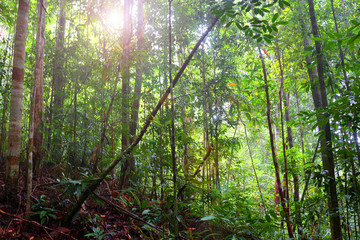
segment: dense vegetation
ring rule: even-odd
[[[122,0],[6,0],[0,2],[0,170],[0,235],[6,239],[236,239],[360,239],[360,150],[359,146],[360,100],[360,2],[352,0],[217,0]]]

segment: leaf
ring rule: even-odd
[[[236,86],[236,83],[229,83],[230,86]]]
[[[269,44],[271,44],[271,40],[268,38],[264,36],[264,40]]]
[[[240,25],[240,24],[236,22],[235,24],[238,29],[242,31],[243,29]]]
[[[146,215],[150,213],[150,211],[151,210],[147,209],[143,211],[142,214],[142,215]]]
[[[212,215],[207,215],[209,216],[206,216],[200,219],[200,221],[206,221],[214,219],[216,219],[216,217]]]
[[[225,26],[225,28],[226,28],[230,27],[233,23],[233,21],[228,22]]]
[[[275,13],[271,20],[273,23],[278,19],[279,15],[277,12],[276,15]]]
[[[290,7],[290,3],[289,3],[286,1],[282,1],[282,3]]]
[[[360,23],[355,20],[350,20],[350,21],[354,26],[358,26]]]
[[[289,23],[286,21],[279,21],[275,24],[280,25],[286,25]]]
[[[322,41],[322,39],[318,37],[312,37],[312,40],[315,41]]]

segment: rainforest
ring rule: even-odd
[[[136,239],[143,240],[166,239],[248,240],[253,239],[345,240],[360,239],[360,24],[360,2],[355,0],[86,0],[1,0],[0,8],[0,239]]]

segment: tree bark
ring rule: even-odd
[[[122,55],[123,60],[121,65],[122,87],[122,107],[121,112],[122,132],[122,136],[121,140],[122,150],[123,152],[129,146],[130,140],[130,134],[129,130],[130,122],[130,113],[129,109],[131,108],[130,103],[130,53],[131,31],[131,16],[130,11],[132,0],[125,0],[124,5],[124,27],[122,43],[123,50]],[[129,156],[122,165],[121,169],[120,184],[121,188],[125,188],[128,184],[131,176],[132,169],[131,169],[134,164],[132,162],[134,159],[130,156]]]
[[[65,48],[64,43],[65,39],[66,17],[66,0],[62,0],[60,5],[59,16],[59,23],[58,30],[56,38],[55,53],[54,57],[53,80],[53,90],[52,115],[52,127],[57,130],[58,134],[54,134],[54,147],[51,151],[53,158],[58,164],[61,160],[62,156],[62,138],[61,134],[62,124],[60,120],[63,116],[63,107],[65,98],[63,93],[65,85],[65,71],[63,66],[65,62]]]
[[[44,109],[43,84],[44,86],[43,71],[45,36],[45,13],[46,0],[38,0],[38,22],[36,40],[36,59],[34,77],[34,93],[35,91],[34,100],[34,128],[33,151],[34,174],[38,175],[40,171],[40,165],[42,160],[43,154],[43,135]]]
[[[10,203],[17,203],[17,188],[19,173],[20,150],[21,134],[21,122],[22,114],[23,92],[24,74],[25,56],[25,50],[28,24],[29,6],[29,0],[19,0],[16,28],[13,65],[12,81],[10,105],[10,109],[8,143],[8,147],[5,177],[6,181],[5,192]]]
[[[325,136],[321,138],[321,146],[322,150],[321,152],[323,167],[327,174],[328,179],[328,183],[326,183],[325,187],[327,191],[328,204],[330,220],[331,237],[334,240],[342,239],[342,234],[340,217],[338,203],[338,198],[336,190],[335,168],[334,159],[332,148],[332,140],[331,135],[330,124],[328,118],[328,114],[323,114],[322,119],[318,120],[325,120],[325,125],[321,125],[320,128],[324,133]],[[321,41],[315,41],[316,54],[318,75],[320,90],[321,104],[322,103],[318,109],[324,108],[328,106],[327,99],[326,88],[324,74],[323,54],[322,52]],[[310,19],[311,19],[312,31],[314,37],[317,38],[319,37],[319,33],[315,13],[313,0],[308,0]]]
[[[143,38],[144,26],[144,0],[138,0],[137,11],[138,11],[137,18],[138,23],[137,24],[137,52],[139,53],[136,71],[135,85],[134,90],[132,106],[130,130],[130,137],[132,141],[136,134],[136,130],[138,123],[139,110],[141,95],[142,79],[144,64],[143,65],[144,36]]]

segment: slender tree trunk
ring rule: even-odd
[[[288,171],[288,166],[286,150],[286,143],[285,138],[283,110],[282,104],[283,98],[283,81],[284,83],[283,74],[283,70],[281,65],[281,61],[279,60],[281,75],[281,84],[279,94],[279,104],[281,127],[281,135],[283,152],[284,164],[284,173],[285,189],[283,189],[284,191],[285,197],[287,204],[288,209],[289,207],[289,190]],[[280,56],[278,56],[279,58],[280,60]]]
[[[34,78],[34,92],[36,93],[34,96],[34,123],[33,156],[34,172],[37,176],[40,172],[40,165],[42,160],[43,154],[43,133],[44,111],[44,104],[43,89],[44,81],[43,76],[44,60],[45,30],[45,7],[46,5],[45,0],[38,0],[38,21],[36,41],[36,58]]]
[[[345,69],[344,53],[340,42],[338,42],[339,51],[341,64],[344,78],[345,82],[345,85],[348,92],[350,89],[349,83],[346,70]],[[333,17],[335,26],[335,30],[338,34],[339,33],[337,20],[334,7],[334,3],[333,0],[330,0],[331,4]]]
[[[263,194],[261,189],[259,180],[257,174],[256,169],[254,163],[252,152],[250,146],[249,140],[247,132],[247,128],[245,124],[241,118],[240,119],[240,120],[244,127],[246,140],[247,145],[250,157],[251,162],[255,177],[257,185],[261,199],[264,208],[267,209],[266,203],[264,199]]]
[[[333,240],[342,239],[342,234],[340,216],[338,204],[338,198],[336,190],[335,168],[334,159],[332,148],[332,141],[331,134],[330,125],[327,114],[324,114],[323,119],[327,119],[325,125],[322,125],[321,128],[324,132],[325,136],[321,138],[322,157],[323,167],[327,174],[328,180],[325,187],[327,191],[328,204],[330,220],[331,235]],[[317,62],[318,78],[320,87],[321,99],[322,103],[320,108],[324,108],[327,107],[327,98],[324,74],[323,54],[322,52],[321,41],[315,41],[316,54]],[[318,39],[319,36],[318,27],[316,19],[313,0],[308,0],[309,10],[312,28],[313,36]]]
[[[289,209],[286,205],[286,201],[285,194],[282,188],[278,163],[275,149],[275,145],[272,127],[271,116],[271,111],[270,98],[268,86],[267,73],[265,63],[265,61],[262,53],[260,47],[258,47],[259,57],[261,61],[263,74],[265,85],[265,89],[267,104],[267,118],[269,133],[271,148],[273,162],[275,170],[275,180],[276,182],[275,187],[275,191],[277,190],[279,191],[280,199],[281,204],[285,214],[287,229],[289,238],[294,238],[293,230],[292,228],[290,216]],[[253,17],[255,17],[254,9],[254,5],[252,3],[252,9]]]
[[[172,15],[172,5],[171,7],[172,0],[168,0],[169,4],[169,20],[168,18],[169,24],[169,79],[170,91],[171,113],[171,129],[170,140],[171,148],[172,164],[173,180],[174,208],[173,206],[174,216],[173,220],[174,224],[174,229],[175,239],[179,239],[179,229],[177,217],[178,212],[177,189],[177,163],[175,145],[175,114],[174,97],[173,90],[172,67],[172,25],[171,21]]]
[[[16,28],[13,65],[12,81],[10,105],[10,109],[8,143],[8,147],[5,177],[6,183],[5,188],[6,197],[10,203],[17,203],[17,189],[19,174],[20,151],[21,135],[21,122],[22,114],[23,92],[24,75],[25,55],[25,50],[28,24],[29,6],[29,0],[19,0]]]
[[[65,98],[63,94],[66,80],[65,77],[65,71],[63,66],[65,62],[65,45],[64,47],[65,39],[66,17],[66,0],[62,0],[60,4],[59,17],[59,23],[57,35],[56,40],[54,60],[53,77],[53,90],[52,117],[52,126],[58,133],[53,136],[54,147],[51,151],[53,158],[58,164],[61,160],[62,156],[62,135],[61,137],[62,122],[59,120],[63,118],[63,107]]]
[[[285,112],[285,120],[288,125],[287,128],[287,140],[289,144],[289,147],[290,151],[294,148],[293,139],[292,129],[290,125],[289,127],[290,119],[290,112],[289,93],[284,92],[283,86],[284,82],[284,70],[283,66],[284,62],[282,60],[281,62],[281,57],[278,46],[277,47],[277,54],[280,69],[281,79],[281,83],[280,94],[281,96],[283,92],[283,97],[280,97],[280,101],[284,100]],[[298,201],[299,203],[299,180],[298,176],[296,172],[296,162],[294,158],[291,158],[291,162],[293,171],[294,193],[294,199],[296,219],[295,221],[298,226],[300,236],[302,235],[301,226],[301,218],[299,206]],[[284,149],[284,158],[285,160],[287,156],[286,154],[285,147]],[[284,137],[283,135],[283,147],[285,143]],[[284,130],[282,126],[282,130],[284,133]],[[289,195],[287,199],[289,202]],[[286,194],[289,194],[288,190]],[[283,122],[282,125],[283,127]]]
[[[207,149],[209,146],[209,139],[208,120],[208,114],[207,107],[208,89],[206,82],[206,78],[205,74],[206,70],[205,65],[205,51],[203,43],[202,46],[202,66],[201,70],[203,83],[203,101],[204,127],[204,147]]]
[[[281,205],[285,213],[287,227],[289,238],[294,238],[294,236],[290,218],[290,215],[288,207],[286,205],[286,200],[284,192],[281,185],[279,169],[275,148],[273,133],[271,119],[271,114],[270,112],[271,108],[270,103],[270,99],[268,87],[267,75],[266,71],[265,62],[262,55],[260,48],[259,49],[260,59],[261,59],[265,84],[265,88],[267,103],[267,118],[269,131],[270,139],[272,154],[273,162],[275,170],[276,180],[277,185],[279,192]]]
[[[122,132],[122,136],[121,140],[122,150],[123,152],[129,146],[130,142],[130,134],[129,130],[130,122],[130,113],[129,109],[131,109],[130,102],[130,53],[131,31],[131,16],[130,12],[132,0],[125,0],[124,5],[124,27],[122,43],[123,47],[121,70],[122,82],[122,108],[121,112]],[[131,177],[131,166],[133,166],[132,162],[130,162],[134,160],[131,156],[128,156],[121,168],[120,185],[122,189],[127,186]]]
[[[0,76],[0,81],[5,83],[5,90],[2,94],[3,99],[2,106],[1,128],[0,129],[1,133],[0,134],[0,164],[6,163],[5,162],[5,157],[6,137],[6,126],[7,120],[6,122],[7,114],[8,102],[9,94],[8,85],[10,84],[7,78],[5,82],[4,75]],[[7,41],[6,40],[7,43],[5,47],[5,53],[3,59],[3,63],[5,63],[8,58],[8,53],[13,51],[9,51],[10,36],[10,32],[9,30],[9,35]],[[1,64],[0,68],[1,67],[4,68],[6,64]],[[8,61],[11,62],[12,58]]]
[[[301,144],[302,154],[306,153],[305,152],[304,139],[304,133],[301,118],[301,116],[299,115],[301,111],[299,100],[299,97],[297,87],[297,82],[295,78],[295,91],[296,101],[298,116],[299,123],[300,129],[300,136]],[[305,166],[305,162],[303,162],[304,164]]]
[[[34,137],[34,132],[35,110],[35,97],[37,93],[37,88],[34,84],[33,89],[33,95],[31,99],[30,119],[29,120],[29,132],[28,147],[26,167],[27,174],[26,175],[26,218],[30,220],[31,212],[31,205],[32,207],[31,201],[32,190],[33,168],[33,159]]]
[[[140,100],[141,96],[142,79],[143,71],[143,65],[144,36],[143,38],[144,26],[144,0],[138,0],[138,4],[137,9],[138,12],[137,17],[137,52],[141,54],[138,57],[138,59],[136,71],[136,75],[134,91],[134,95],[133,99],[131,116],[130,133],[131,141],[135,137],[136,133],[136,129],[138,124]]]
[[[219,125],[220,124],[216,123],[215,130],[215,153],[214,160],[215,174],[215,178],[214,178],[216,189],[220,191],[220,184],[219,167],[219,143],[218,135],[219,137],[218,129]]]
[[[136,65],[136,74],[134,92],[132,105],[131,110],[130,135],[130,143],[136,135],[136,130],[138,125],[139,115],[139,110],[141,95],[141,90],[142,86],[144,63],[143,64],[144,39],[143,35],[144,29],[144,0],[138,0],[137,11],[138,11],[137,18],[138,23],[137,24],[137,52],[141,54],[138,57],[138,61]],[[130,170],[135,172],[135,160],[133,156],[130,156]]]
[[[1,130],[0,147],[0,163],[3,163],[3,161],[5,158],[4,150],[6,138],[6,115],[8,104],[8,97],[6,92],[3,96],[3,101],[2,105],[3,105],[1,121]]]
[[[72,155],[73,161],[73,166],[77,166],[77,153],[76,155],[77,149],[77,103],[78,85],[78,81],[77,76],[74,85],[74,115],[73,132],[73,157]]]

